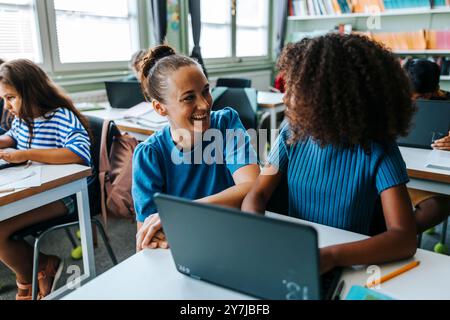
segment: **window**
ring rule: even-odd
[[[200,45],[202,49],[202,54],[205,59],[212,58],[266,57],[269,52],[269,0],[201,0],[201,7],[202,25]],[[193,48],[192,29],[189,16],[189,45],[191,51]]]
[[[37,13],[35,0],[0,0],[0,57],[7,60],[19,58],[24,58],[32,60],[39,64],[43,62],[37,19]]]
[[[136,0],[76,0],[54,0],[54,29],[50,26],[50,30],[57,30],[53,38],[57,43],[58,52],[53,54],[58,57],[59,69],[67,69],[60,66],[65,64],[103,62],[127,62],[135,50],[139,49],[139,36],[136,4]]]
[[[238,57],[257,56],[264,56],[268,55],[268,29],[269,7],[269,0],[237,0],[236,17],[236,54]]]

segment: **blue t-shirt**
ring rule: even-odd
[[[211,113],[210,129],[205,132],[201,142],[188,152],[181,152],[173,142],[169,125],[157,132],[144,142],[138,145],[133,155],[133,174],[132,193],[137,219],[141,223],[150,215],[157,212],[153,198],[154,194],[158,192],[194,200],[218,193],[234,185],[232,174],[240,168],[249,164],[257,163],[256,153],[251,145],[249,136],[243,126],[236,111],[230,108],[225,109]]]
[[[273,149],[269,156],[268,162],[287,174],[289,193],[289,205],[290,215],[309,221],[363,234],[368,234],[376,201],[379,194],[385,190],[398,185],[404,184],[409,181],[405,165],[397,144],[393,143],[386,146],[373,142],[370,152],[365,152],[361,145],[350,148],[328,145],[323,148],[311,138],[289,145],[287,141],[290,130],[286,125],[281,131]]]

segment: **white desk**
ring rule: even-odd
[[[95,277],[95,266],[90,215],[87,181],[87,177],[91,175],[91,169],[85,166],[74,164],[69,165],[43,165],[41,176],[42,185],[38,187],[20,189],[13,192],[5,193],[0,193],[0,221],[2,221],[21,214],[71,195],[76,194],[77,198],[78,211],[80,226],[84,273],[80,279],[80,283],[86,283]],[[64,286],[45,298],[52,299],[62,297],[66,291],[67,286]],[[6,171],[10,169],[2,169]]]
[[[430,168],[425,166],[427,158],[431,150],[415,148],[400,147],[401,154],[406,164],[410,181],[407,186],[411,188],[444,194],[450,195],[450,171],[446,170]]]
[[[222,299],[227,300],[254,299],[253,297],[246,295],[182,275],[176,270],[169,250],[153,250],[147,249],[131,257],[65,297],[68,300],[82,300],[99,299],[114,300],[119,299],[128,300],[175,299],[191,300],[202,299]],[[422,261],[419,266],[381,285],[382,291],[398,299],[450,299],[450,277],[447,276],[450,269],[450,257],[418,249],[414,258]],[[365,236],[276,214],[268,213],[271,217],[312,225],[317,229],[319,236],[319,247],[365,239]],[[349,288],[353,285],[364,285],[369,275],[363,270],[347,268],[342,276],[346,283],[343,292],[343,298],[347,295]],[[402,261],[381,266],[381,274],[383,275],[407,263],[409,261]]]
[[[258,103],[258,107],[263,111],[269,113],[270,117],[270,125],[271,133],[270,142],[272,147],[277,135],[277,131],[276,133],[277,125],[277,113],[283,112],[286,108],[283,102],[283,98],[284,94],[282,93],[278,93],[262,91],[258,91],[258,95],[257,97]]]
[[[82,111],[83,115],[90,116],[94,116],[105,120],[106,119],[113,120],[121,131],[126,132],[132,135],[140,141],[144,141],[157,130],[163,126],[161,125],[153,127],[145,126],[139,123],[134,122],[130,120],[124,120],[123,118],[128,109],[111,108],[108,103],[102,103],[106,108],[102,110],[86,111]]]

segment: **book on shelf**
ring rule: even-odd
[[[293,1],[292,1],[294,13],[295,11],[297,16],[307,16],[308,14],[307,0],[295,0]]]
[[[383,0],[384,4],[386,10],[410,9],[416,8],[419,9],[430,9],[431,7],[431,1],[433,0]]]
[[[401,10],[408,9],[416,9],[420,10],[436,8],[450,8],[450,0],[289,0],[289,15],[294,16],[334,16],[342,14],[359,13],[366,13]]]
[[[417,50],[421,51],[430,50],[450,50],[450,30],[418,30],[420,31],[408,32],[371,32],[368,36],[374,40],[382,43],[389,48],[393,50],[407,51],[408,50]]]
[[[450,5],[450,1],[448,0],[430,0],[431,7],[434,8],[440,8],[445,7]]]
[[[376,12],[380,12],[384,11],[384,2],[381,0],[353,0],[353,4],[352,8],[354,13],[365,13]]]
[[[426,33],[427,44],[427,48],[429,49],[440,50],[450,50],[450,30],[428,30]]]
[[[392,50],[426,50],[427,46],[427,43],[424,30],[420,30],[413,32],[371,32],[369,37],[373,40],[384,44],[384,45]]]

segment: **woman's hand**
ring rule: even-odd
[[[138,252],[146,248],[155,249],[157,248],[168,249],[169,247],[166,237],[162,230],[161,221],[158,213],[156,213],[146,218],[143,224],[140,228],[136,235],[136,251]]]
[[[450,132],[449,130],[449,135],[443,138],[437,140],[430,146],[434,149],[450,151]]]
[[[0,159],[4,160],[10,163],[21,163],[25,162],[30,159],[29,158],[27,154],[27,150],[0,150]]]

